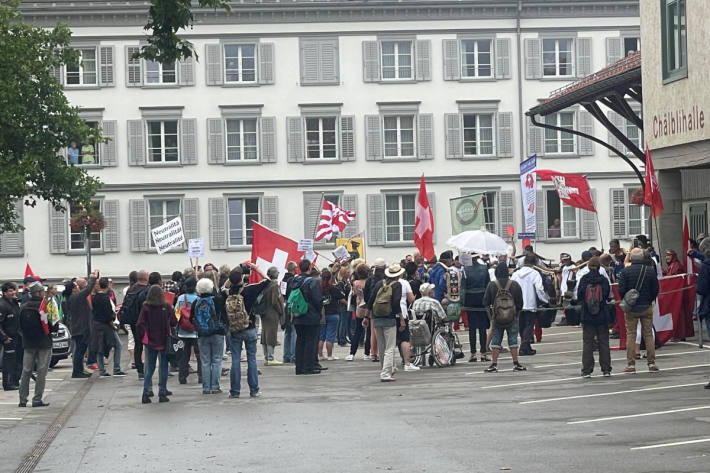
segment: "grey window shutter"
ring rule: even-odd
[[[341,161],[355,161],[355,135],[354,126],[355,120],[354,116],[340,116],[340,157]]]
[[[511,77],[511,56],[510,58],[511,43],[509,38],[499,38],[495,40],[495,56],[496,66],[495,75],[497,79],[507,79]]]
[[[99,48],[100,62],[100,85],[103,87],[115,86],[115,65],[115,50],[114,46],[102,46]]]
[[[341,206],[343,209],[354,212],[358,214],[358,194],[344,194],[342,197]],[[342,238],[351,238],[356,236],[359,232],[359,221],[357,215],[351,222],[347,224],[347,225],[342,233]]]
[[[319,75],[319,44],[318,40],[312,39],[302,39],[300,42],[300,53],[301,83],[303,84],[318,83],[320,78]]]
[[[209,216],[209,229],[210,249],[215,250],[227,249],[227,238],[226,221],[227,217],[225,199],[223,198],[208,198]]]
[[[191,86],[195,85],[194,68],[194,61],[193,57],[187,57],[179,62],[179,85],[184,86]]]
[[[56,210],[50,203],[49,218],[49,234],[50,254],[64,254],[67,252],[68,242],[68,220],[67,213],[64,211]]]
[[[24,230],[17,232],[6,232],[0,234],[0,256],[4,257],[17,256],[24,256]],[[23,200],[21,199],[16,202],[15,211],[17,215],[17,221],[21,226],[24,222],[24,215]]]
[[[112,167],[117,166],[116,141],[117,137],[117,121],[113,120],[103,120],[100,124],[102,131],[102,135],[104,139],[109,140],[106,142],[99,143],[99,156],[100,164],[107,167]]]
[[[536,38],[529,38],[524,40],[525,56],[525,79],[538,79],[542,77],[542,67],[541,44],[541,40]]]
[[[515,214],[514,210],[515,206],[515,195],[514,191],[500,191],[497,196],[499,200],[498,205],[498,213],[497,232],[499,236],[506,235],[506,230],[507,226],[515,226]]]
[[[128,120],[127,124],[128,132],[128,162],[129,166],[138,166],[145,165],[146,161],[146,152],[144,140],[144,128],[142,120]]]
[[[449,81],[460,80],[460,69],[459,42],[457,39],[445,39],[442,41],[443,47],[443,58],[444,80]]]
[[[279,231],[279,213],[278,196],[263,196],[261,203],[262,204],[261,215],[262,219],[260,223],[274,231]]]
[[[149,245],[148,238],[150,238],[147,226],[147,219],[146,204],[143,199],[131,199],[129,202],[129,221],[130,243],[130,248],[132,252],[138,252],[147,251]]]
[[[622,55],[622,43],[621,38],[617,37],[610,37],[606,39],[606,65],[608,66],[616,62],[621,59]]]
[[[546,190],[536,190],[536,241],[547,241],[547,219]]]
[[[427,160],[434,159],[433,125],[433,114],[419,114],[417,117],[417,135],[418,155],[418,159],[423,160]]]
[[[369,246],[382,246],[386,243],[385,236],[385,215],[384,196],[381,194],[369,194],[366,196],[367,208],[367,241]]]
[[[580,210],[581,216],[581,240],[596,240],[598,235],[597,228],[597,213],[586,210]],[[591,189],[591,195],[596,209],[596,189]]]
[[[303,120],[302,117],[286,117],[287,141],[287,162],[303,162],[305,158],[305,144]]]
[[[126,46],[125,50],[126,60],[126,87],[139,87],[143,85],[142,64],[142,60],[132,58],[133,54],[140,52],[140,46]]]
[[[379,45],[377,41],[363,41],[363,82],[380,82],[380,68]]]
[[[446,135],[445,140],[446,149],[445,154],[445,159],[461,159],[463,155],[462,128],[461,116],[457,113],[445,114]]]
[[[222,45],[218,44],[206,44],[205,48],[206,48],[205,54],[206,58],[206,85],[210,86],[221,85],[223,84],[223,64]]]
[[[182,220],[184,235],[186,244],[188,240],[200,237],[199,226],[199,200],[196,198],[185,198],[182,202]]]
[[[383,160],[383,129],[381,117],[378,115],[365,115],[366,133],[366,160],[373,161]]]
[[[433,192],[427,192],[427,197],[434,221],[434,227],[432,230],[432,243],[436,245],[437,239],[436,225],[437,219],[436,204],[435,193]]]
[[[431,81],[431,60],[432,50],[431,40],[415,40],[415,52],[416,56],[415,75],[417,81]]]
[[[326,83],[339,84],[339,43],[337,38],[320,41],[319,68],[319,74],[320,82]]]
[[[626,213],[627,215],[627,191],[623,188],[612,188],[610,191],[611,215],[611,238],[624,239],[628,237]]]
[[[180,119],[180,149],[179,151],[181,164],[186,165],[192,165],[197,164],[198,158],[197,159],[196,130],[196,119]]]
[[[513,130],[512,132],[513,123],[512,112],[500,112],[496,114],[497,128],[497,157],[513,157]]]
[[[102,212],[104,216],[106,225],[102,232],[102,242],[104,252],[120,252],[120,248],[119,237],[120,233],[119,210],[119,200],[104,200],[102,203]]]
[[[225,161],[225,152],[226,144],[225,144],[223,119],[219,118],[211,118],[207,120],[208,141],[207,139],[208,151],[208,164],[223,164]]]
[[[544,156],[544,133],[543,128],[536,126],[528,119],[528,154],[531,155],[536,154],[539,156]]]
[[[258,56],[259,66],[258,75],[260,84],[274,84],[274,43],[258,43]]]
[[[578,113],[578,130],[583,133],[593,136],[594,134],[594,119],[590,113],[586,111],[580,110]],[[577,137],[578,143],[578,154],[584,156],[594,155],[594,143],[592,140],[579,136]]]
[[[577,77],[581,78],[591,74],[593,72],[592,55],[592,38],[577,38],[576,41],[577,62],[576,60],[577,70]]]
[[[64,81],[63,66],[59,66],[57,67],[51,67],[50,70],[50,74],[55,77],[58,83],[63,85]]]
[[[611,110],[607,112],[607,116],[610,122],[618,129],[623,131],[624,120],[619,114]],[[626,147],[622,144],[620,140],[615,137],[611,132],[608,132],[608,143],[615,148],[623,153],[627,151]],[[609,155],[614,157],[619,156],[614,152],[609,149]]]
[[[314,237],[314,233],[320,217],[322,202],[321,194],[317,193],[303,193],[304,205],[304,237],[309,239]]]
[[[259,119],[260,141],[260,161],[263,163],[273,163],[277,161],[276,146],[276,117],[262,117]]]

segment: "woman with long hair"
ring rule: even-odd
[[[340,305],[345,303],[345,294],[335,285],[332,277],[332,273],[325,268],[321,273],[320,279],[321,289],[323,299],[324,323],[322,322],[320,326],[318,352],[322,359],[323,347],[325,343],[327,354],[327,360],[331,361],[336,359],[333,355],[333,348],[336,338],[339,319],[339,311]]]
[[[168,366],[167,357],[168,331],[176,325],[177,321],[172,312],[172,308],[166,304],[163,289],[158,285],[152,285],[148,291],[138,319],[137,324],[143,336],[143,343],[146,349],[146,362],[142,400],[144,404],[150,403],[153,395],[152,386],[152,379],[158,358],[160,360],[159,369],[159,402],[168,402],[171,392],[167,390]]]
[[[367,316],[367,309],[364,294],[364,287],[370,272],[369,266],[364,262],[357,265],[354,272],[354,279],[352,283],[352,290],[355,296],[355,313],[356,317],[355,330],[351,340],[350,354],[346,357],[346,361],[353,361],[361,341],[365,340],[365,331],[370,329],[363,326],[363,321]],[[370,351],[370,347],[368,343],[364,343],[364,348],[365,354],[364,359],[369,359]]]

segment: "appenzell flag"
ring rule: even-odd
[[[417,201],[415,207],[415,218],[414,241],[415,245],[423,257],[428,261],[434,260],[435,254],[433,240],[434,225],[433,214],[427,197],[425,179],[422,174],[420,181],[420,188],[417,197]]]
[[[553,182],[556,192],[561,200],[568,205],[573,207],[587,210],[592,212],[596,211],[587,180],[585,176],[574,174],[568,174],[550,170],[537,170],[536,173],[541,180]]]
[[[304,257],[304,251],[298,251],[298,243],[294,240],[279,234],[256,222],[253,222],[252,247],[251,262],[258,266],[265,274],[270,267],[275,266],[279,271],[279,276],[278,281],[280,283],[286,271],[286,267],[289,261],[293,261],[297,263]],[[256,272],[252,271],[250,278],[251,283],[259,282],[262,279]]]

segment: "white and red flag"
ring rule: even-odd
[[[537,170],[536,173],[541,180],[552,181],[555,187],[556,192],[561,200],[568,205],[573,207],[587,210],[592,212],[596,212],[589,185],[585,176],[574,174],[570,174],[549,170]]]
[[[335,204],[327,200],[323,200],[322,209],[314,240],[318,241],[325,238],[326,241],[330,241],[334,232],[342,232],[347,225],[356,217],[356,213],[352,211],[346,210],[339,207]]]
[[[655,172],[655,171],[648,145],[646,145],[646,158],[645,169],[646,173],[645,178],[645,186],[644,203],[650,206],[652,217],[656,217],[662,213],[664,209],[663,202]]]
[[[298,251],[298,243],[294,240],[279,234],[254,221],[253,227],[251,262],[258,266],[265,274],[270,267],[275,266],[279,271],[279,276],[278,281],[280,282],[286,272],[286,267],[289,261],[293,261],[297,263],[304,257],[304,251]],[[250,282],[254,283],[258,282],[262,279],[256,272],[252,272],[250,276]]]
[[[420,253],[428,262],[435,258],[435,253],[433,243],[434,223],[433,214],[428,199],[424,175],[422,175],[420,181],[420,188],[417,197],[417,201],[415,207],[415,218],[414,241],[415,245]]]

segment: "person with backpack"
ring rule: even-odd
[[[323,369],[317,368],[317,354],[319,330],[322,307],[322,294],[319,281],[310,277],[311,263],[309,259],[304,259],[299,262],[300,274],[292,278],[289,284],[290,290],[287,306],[293,318],[293,324],[296,329],[295,364],[295,375],[307,375],[320,374]]]
[[[319,334],[318,353],[320,358],[323,359],[323,347],[325,346],[327,354],[327,360],[332,361],[336,359],[333,355],[334,344],[336,340],[339,321],[339,313],[341,305],[345,305],[346,294],[343,293],[339,287],[334,284],[331,271],[324,269],[321,273],[320,278],[320,282],[323,299],[324,321],[319,328]]]
[[[90,336],[90,327],[92,316],[92,307],[90,306],[88,298],[94,289],[98,275],[98,271],[94,271],[90,276],[88,282],[80,277],[76,282],[77,285],[76,292],[71,295],[68,303],[71,316],[69,329],[71,334],[74,345],[74,350],[72,355],[73,367],[72,378],[87,378],[91,375],[84,368],[84,357],[89,346]]]
[[[182,282],[182,287],[185,292],[177,298],[175,314],[178,319],[178,336],[183,342],[184,347],[179,360],[178,375],[178,380],[180,384],[186,384],[190,371],[190,363],[191,353],[194,352],[197,362],[197,369],[198,383],[202,384],[202,372],[200,354],[198,344],[198,337],[196,329],[191,320],[191,309],[192,305],[197,298],[196,289],[196,285],[197,281],[193,277],[189,277]]]
[[[213,280],[206,278],[201,278],[196,285],[196,291],[198,295],[191,307],[190,316],[190,321],[196,329],[198,336],[198,341],[202,372],[202,388],[203,394],[217,394],[222,392],[220,385],[224,347],[225,331],[227,324],[224,299],[221,294],[215,294]]]
[[[477,334],[480,344],[480,358],[482,362],[488,361],[486,339],[487,341],[487,331],[490,326],[489,318],[483,302],[483,297],[490,281],[490,277],[487,264],[482,264],[475,260],[472,265],[464,267],[463,296],[464,305],[467,309],[466,316],[468,323],[470,350],[471,355],[468,362],[477,362],[476,351],[476,340]]]
[[[402,298],[402,287],[399,281],[400,276],[405,272],[398,263],[392,263],[384,272],[385,278],[377,283],[372,289],[367,305],[372,315],[372,321],[375,331],[381,364],[380,381],[385,382],[394,381],[395,365],[395,357],[397,334],[397,330],[403,331],[406,326],[400,303]]]
[[[2,365],[2,386],[5,391],[15,390],[19,389],[19,382],[22,370],[23,355],[22,342],[19,317],[20,313],[20,307],[17,295],[18,289],[16,284],[12,282],[4,282],[1,288],[2,296],[0,299],[0,342],[3,348]]]
[[[137,324],[138,318],[149,289],[149,273],[145,270],[139,270],[137,274],[137,282],[129,288],[124,298],[119,315],[120,323],[129,325],[133,340],[133,361],[138,374],[138,379],[143,381],[144,377],[143,348],[143,335],[140,331]]]
[[[589,379],[594,368],[594,353],[595,337],[598,342],[599,361],[603,375],[607,377],[611,375],[611,357],[609,345],[609,325],[613,322],[610,308],[607,304],[610,292],[610,286],[608,281],[600,272],[600,257],[592,257],[587,266],[589,270],[579,281],[579,293],[583,297],[581,307],[581,320],[583,331],[582,376]]]
[[[353,361],[361,342],[366,338],[365,331],[369,331],[369,327],[364,323],[368,312],[367,310],[364,289],[368,276],[370,268],[365,262],[356,265],[353,276],[354,279],[351,285],[355,298],[355,330],[351,340],[350,352],[345,361]],[[369,344],[364,343],[364,353],[363,360],[370,360],[370,349]]]
[[[295,328],[293,325],[293,319],[287,307],[284,308],[284,319],[282,325],[282,329],[284,330],[283,343],[283,363],[295,363],[295,349],[296,335]],[[286,268],[287,272],[283,275],[281,286],[285,302],[290,294],[290,281],[296,274],[298,266],[294,261],[289,261]]]
[[[503,333],[507,332],[508,345],[514,364],[513,371],[526,371],[525,367],[519,363],[518,356],[519,315],[524,306],[523,290],[520,285],[509,277],[508,266],[505,262],[500,262],[495,269],[495,280],[490,282],[487,287],[483,299],[484,306],[489,307],[491,322],[491,340],[490,345],[492,353],[492,363],[484,371],[490,373],[498,371],[497,362],[502,347]]]
[[[21,305],[19,320],[23,343],[23,365],[19,389],[19,402],[18,407],[26,407],[29,394],[29,382],[34,369],[36,373],[34,395],[32,401],[32,407],[44,407],[50,405],[42,400],[45,387],[46,377],[52,353],[52,337],[51,332],[57,330],[57,321],[53,323],[40,313],[40,308],[45,296],[44,286],[38,281],[30,284],[27,289],[31,300]]]

